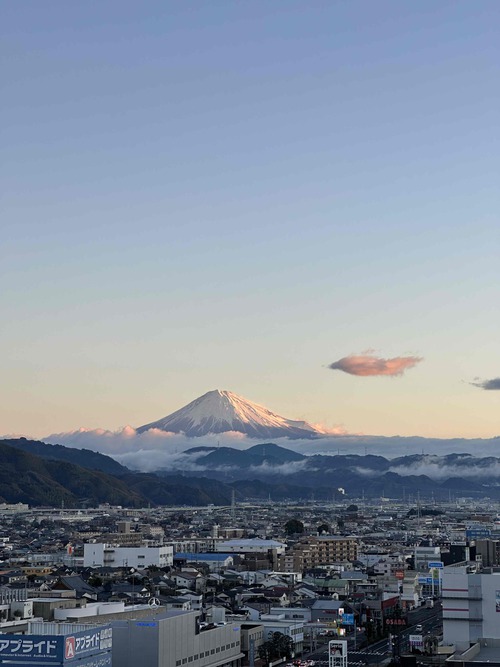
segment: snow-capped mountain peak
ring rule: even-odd
[[[162,419],[142,426],[136,430],[140,433],[152,429],[178,433],[182,432],[189,437],[195,437],[232,431],[240,432],[248,436],[258,438],[275,438],[279,437],[298,438],[313,438],[323,433],[306,422],[287,419],[276,414],[264,407],[250,401],[229,391],[219,390],[214,390],[206,393],[179,410]]]

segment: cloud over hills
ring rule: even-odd
[[[191,455],[186,457],[186,450],[202,446],[207,447],[235,447],[239,449],[246,449],[266,441],[249,437],[237,432],[231,432],[194,438],[183,435],[153,429],[139,434],[131,425],[127,427],[113,431],[102,429],[80,429],[71,432],[53,434],[44,438],[45,442],[73,447],[91,449],[111,456],[121,463],[131,468],[147,471],[152,471],[162,468],[182,470],[191,469],[196,463]],[[275,439],[271,441],[285,448],[305,455],[324,454],[370,454],[384,456],[391,459],[404,455],[419,454],[424,450],[442,455],[463,452],[474,454],[480,452],[482,456],[491,455],[496,456],[500,450],[500,437],[488,439],[446,439],[393,436],[345,435],[326,435],[315,440],[290,440],[286,438]]]

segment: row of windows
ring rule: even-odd
[[[225,645],[209,650],[211,651],[200,652],[200,654],[196,654],[176,661],[176,667],[179,667],[184,664],[193,662],[213,654],[226,651],[232,648],[238,647],[241,643],[239,641],[235,641],[230,644]]]

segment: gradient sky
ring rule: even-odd
[[[57,0],[0,3],[2,39],[0,301],[0,432],[40,436],[84,426],[114,428],[154,421],[214,387],[234,391],[283,415],[370,434],[487,437],[500,434],[500,394],[469,383],[500,377],[500,222],[499,218],[500,4],[497,0],[341,1],[215,0],[70,2]],[[326,368],[335,360],[369,349],[382,357],[415,356],[425,359],[400,377],[359,377]]]

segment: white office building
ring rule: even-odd
[[[500,569],[485,569],[480,572],[476,572],[476,566],[464,566],[450,566],[444,568],[442,593],[443,605],[443,639],[445,644],[453,644],[459,649],[463,650],[467,648],[473,643],[483,638],[488,639],[500,639]]]
[[[275,550],[277,554],[283,554],[286,549],[286,544],[274,540],[270,540],[255,538],[257,539],[237,539],[224,541],[220,542],[215,545],[215,551],[229,554],[242,553],[252,553],[267,554],[270,550]]]
[[[159,568],[173,565],[173,546],[147,547],[120,547],[104,543],[86,543],[84,546],[84,567],[123,567],[141,569],[151,566],[155,566]]]

